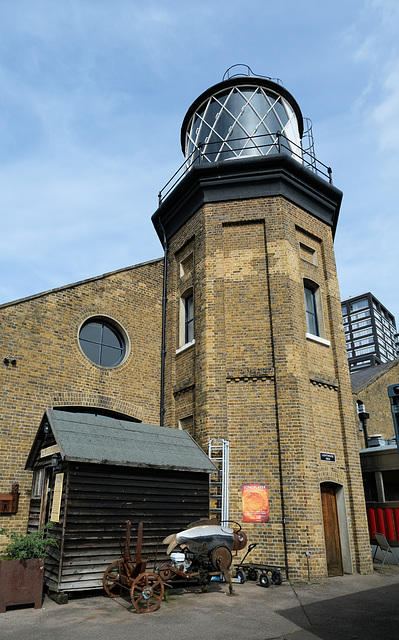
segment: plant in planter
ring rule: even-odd
[[[26,534],[21,534],[14,531],[9,532],[4,528],[0,529],[0,534],[7,536],[10,540],[0,556],[0,613],[5,612],[7,606],[34,603],[35,608],[41,608],[42,598],[44,566],[44,558],[47,554],[49,548],[58,545],[57,539],[47,536],[47,531],[54,523],[49,523],[37,531]]]

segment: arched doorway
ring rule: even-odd
[[[321,483],[321,496],[324,532],[325,541],[326,557],[328,576],[334,576],[343,575],[343,567],[341,546],[339,524],[336,494],[337,485],[330,483]]]

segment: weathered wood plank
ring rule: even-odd
[[[138,523],[143,521],[144,531],[142,555],[149,559],[150,567],[156,556],[158,564],[166,558],[166,548],[161,542],[168,534],[179,531],[192,522],[208,516],[209,508],[209,474],[166,470],[142,469],[130,469],[101,465],[69,463],[67,498],[64,487],[61,505],[61,520],[64,521],[66,516],[63,546],[58,552],[52,551],[45,574],[47,583],[52,589],[68,591],[101,588],[103,572],[110,563],[121,557],[120,545],[125,540],[126,520],[132,520],[131,554],[134,559]],[[40,503],[31,501],[30,523],[33,528],[38,521]],[[57,527],[57,536],[61,534],[61,527]],[[61,576],[56,574],[61,566]]]

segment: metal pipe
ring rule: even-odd
[[[281,514],[282,516],[282,530],[284,550],[285,566],[286,578],[289,579],[288,554],[288,548],[285,515],[286,510],[285,503],[283,477],[282,458],[281,437],[280,430],[279,411],[276,378],[276,360],[273,325],[273,316],[270,295],[270,282],[268,250],[268,239],[265,229],[264,234],[266,261],[266,271],[267,283],[269,294],[268,298],[269,304],[270,331],[271,335],[272,353],[272,359],[274,374],[274,396],[276,412],[276,430],[278,454],[278,469],[280,485]]]
[[[166,233],[160,218],[159,223],[163,236],[164,259],[163,280],[162,316],[162,328],[161,351],[161,370],[160,393],[160,426],[164,426],[164,413],[165,415],[164,398],[165,372],[165,361],[166,351],[165,346],[166,342],[165,338],[166,334],[166,306],[167,298],[166,294],[167,290],[166,288],[167,282],[167,259],[168,249]]]
[[[309,555],[310,555],[309,551],[306,551],[305,553],[307,558],[307,562],[308,578],[309,583],[311,579],[310,576],[310,570]]]

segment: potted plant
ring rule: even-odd
[[[4,528],[0,529],[0,535],[8,536],[9,540],[0,557],[0,613],[5,612],[7,606],[27,604],[33,603],[35,608],[40,608],[42,604],[43,578],[44,572],[44,560],[50,547],[58,546],[57,540],[47,535],[48,529],[55,523],[48,523],[37,531],[25,534],[18,533],[14,531],[9,532]]]

